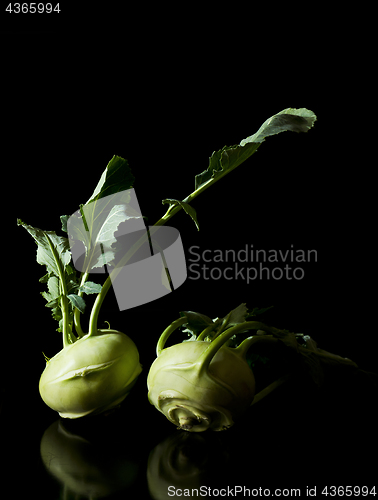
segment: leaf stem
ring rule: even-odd
[[[292,378],[292,374],[285,374],[285,375],[276,380],[267,386],[255,395],[253,400],[251,404],[251,406],[257,403],[273,391],[284,383]]]
[[[197,363],[199,367],[199,371],[202,373],[207,370],[208,367],[213,358],[221,347],[234,335],[238,333],[253,329],[258,331],[259,329],[269,331],[269,327],[260,322],[254,321],[247,321],[234,326],[226,330],[214,339],[204,351],[200,355],[196,363]]]
[[[107,293],[111,286],[112,282],[109,275],[102,287],[101,292],[97,296],[92,308],[90,316],[89,323],[88,336],[96,335],[97,331],[97,325],[99,313],[103,302]]]
[[[156,351],[157,356],[159,356],[161,352],[164,348],[166,342],[172,333],[178,328],[184,324],[187,323],[188,319],[186,317],[182,317],[174,321],[164,330],[159,339],[157,344]]]
[[[218,324],[214,323],[208,326],[200,333],[196,339],[196,341],[204,341],[209,334],[217,325]]]
[[[78,308],[74,307],[74,323],[76,332],[79,338],[83,337],[84,333],[81,326],[80,312]],[[88,278],[89,274],[87,273],[82,273],[80,281],[80,287],[84,285]],[[78,296],[82,297],[83,293],[84,292],[78,291]]]
[[[226,174],[224,174],[217,177],[209,179],[208,181],[204,183],[198,188],[186,197],[182,202],[184,203],[188,203],[194,199],[200,194],[222,177]],[[155,223],[154,226],[159,226],[164,224],[183,207],[179,204],[174,207],[170,206],[164,216]]]
[[[67,290],[64,270],[58,254],[47,233],[44,234],[47,240],[54,258],[58,271],[60,281],[60,285],[62,293],[61,298],[62,321],[63,327],[63,346],[64,348],[76,341],[76,339],[70,331],[69,324],[69,316],[67,296]]]
[[[212,339],[213,342],[223,331],[224,331],[228,324],[231,313],[230,313],[223,319],[222,323],[219,328],[216,332]]]
[[[102,287],[101,291],[97,296],[92,309],[89,322],[89,336],[96,335],[97,329],[97,323],[100,309],[107,293],[111,287],[112,283],[117,277],[123,267],[134,254],[148,239],[148,230],[143,235],[126,253],[117,265],[111,272],[108,277],[105,281]],[[151,232],[151,227],[149,231]]]
[[[86,219],[83,207],[85,205],[81,204],[78,206],[80,207],[80,211],[82,218],[83,223],[86,231],[89,232],[89,230]]]

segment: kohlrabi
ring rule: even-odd
[[[63,349],[50,359],[46,358],[46,366],[40,380],[40,393],[45,403],[64,417],[75,418],[102,412],[117,406],[127,395],[142,370],[136,345],[126,334],[113,330],[98,330],[97,323],[102,303],[114,280],[146,240],[146,233],[129,247],[119,251],[117,234],[120,224],[143,219],[142,215],[128,206],[128,198],[135,179],[125,159],[114,156],[103,173],[90,199],[74,215],[75,224],[68,226],[73,217],[61,216],[62,230],[75,240],[83,252],[83,262],[79,270],[73,258],[74,250],[68,238],[30,226],[18,219],[18,223],[28,231],[37,244],[37,262],[46,267],[46,273],[39,282],[47,284],[48,291],[42,293],[63,337]],[[230,426],[235,415],[242,413],[255,396],[254,378],[244,358],[245,350],[252,341],[248,341],[232,351],[224,345],[229,339],[229,322],[226,331],[210,343],[204,333],[196,340],[171,349],[169,356],[165,349],[154,364],[149,377],[150,399],[169,415],[172,421],[187,429],[222,428]],[[197,214],[189,202],[249,158],[267,137],[284,131],[307,132],[314,124],[316,117],[312,110],[288,108],[266,120],[257,132],[234,146],[224,148],[212,154],[207,169],[195,177],[195,190],[182,201],[170,198],[164,199],[163,204],[169,204],[167,212],[154,226],[162,226],[181,209],[191,216],[198,228]],[[84,295],[97,294],[89,318],[87,332],[82,329],[81,318],[86,306]],[[109,274],[102,286],[89,280],[89,275],[108,265]],[[192,401],[193,393],[197,388],[204,396],[195,404],[175,405],[175,410],[163,402],[184,400]],[[171,387],[169,381],[169,369],[173,380],[185,382],[186,386]],[[183,324],[186,318],[181,318],[178,323]]]
[[[119,405],[128,394],[141,371],[138,351],[133,341],[125,334],[112,330],[99,330],[96,335],[90,337],[86,335],[73,344],[69,345],[48,361],[45,369],[40,379],[39,388],[42,399],[50,407],[59,412],[60,416],[68,418],[76,418],[91,414],[100,413]]]
[[[40,379],[39,388],[41,397],[48,406],[58,412],[62,417],[74,419],[87,415],[100,413],[118,406],[127,395],[134,384],[142,370],[136,345],[125,333],[110,329],[104,330],[97,328],[97,321],[100,308],[109,285],[103,286],[88,280],[89,274],[96,266],[96,261],[101,260],[101,264],[111,265],[115,258],[115,235],[120,223],[132,218],[142,218],[141,214],[131,213],[126,202],[123,210],[115,211],[111,205],[112,197],[118,192],[127,192],[131,187],[134,180],[126,160],[115,156],[105,170],[91,198],[87,203],[86,220],[82,204],[80,207],[85,229],[77,239],[85,247],[85,256],[82,273],[78,276],[72,262],[72,254],[68,238],[59,236],[54,231],[46,231],[30,226],[18,219],[18,224],[23,226],[31,235],[37,243],[37,263],[46,266],[46,274],[39,281],[47,284],[48,291],[41,294],[47,301],[46,306],[51,309],[53,318],[59,322],[58,330],[63,336],[63,349],[50,359],[46,357],[46,366]],[[85,310],[84,294],[98,294],[89,319],[88,333],[82,331],[80,316]],[[96,212],[96,206],[101,199],[106,197],[109,207]],[[62,229],[67,232],[68,216],[61,216]],[[96,220],[90,216],[96,214]]]
[[[192,432],[201,432],[208,429],[219,431],[227,429],[254,403],[261,399],[284,382],[291,376],[290,372],[284,373],[276,380],[256,392],[257,379],[255,380],[253,368],[253,349],[262,345],[268,346],[268,355],[272,345],[281,344],[284,350],[283,354],[293,365],[293,358],[301,364],[316,384],[322,376],[322,363],[340,364],[356,367],[353,361],[330,353],[317,348],[316,343],[308,336],[293,333],[268,326],[258,321],[249,320],[261,311],[249,311],[244,303],[224,317],[212,320],[205,315],[186,311],[163,332],[157,344],[157,357],[150,369],[147,380],[149,401],[174,424],[181,429]],[[178,344],[165,348],[168,337],[180,327],[190,334],[190,338]]]

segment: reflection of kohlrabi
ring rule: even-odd
[[[248,311],[244,303],[223,318],[214,320],[200,314],[191,312],[182,312],[182,317],[174,321],[162,334],[157,345],[157,358],[151,366],[147,380],[149,401],[173,423],[180,428],[192,432],[199,432],[209,429],[217,431],[224,430],[232,426],[235,420],[242,415],[253,402],[260,399],[287,380],[288,373],[274,381],[255,395],[255,377],[247,361],[248,350],[254,345],[284,343],[289,351],[297,353],[316,382],[321,368],[316,364],[319,360],[330,363],[356,366],[353,362],[317,348],[315,342],[309,337],[274,328],[257,321],[247,321],[251,316],[255,316],[256,310]],[[190,339],[164,349],[168,337],[181,326],[185,326],[185,331],[192,335]],[[249,330],[255,330],[255,335],[244,338]],[[243,340],[238,340],[238,333]]]
[[[61,484],[62,490],[58,498],[67,499],[92,498],[90,499],[109,498],[124,490],[123,498],[127,496],[127,489],[136,481],[138,473],[140,460],[138,455],[133,448],[123,443],[117,426],[99,426],[95,421],[93,426],[87,425],[83,428],[79,425],[70,426],[67,420],[58,419],[46,429],[42,437],[40,445],[40,456],[48,474],[53,477]],[[49,490],[49,498],[56,496]]]
[[[148,487],[151,497],[156,500],[166,500],[172,490],[176,490],[178,496],[181,491],[191,491],[195,488],[200,489],[201,485],[215,483],[219,485],[219,474],[228,474],[230,466],[230,453],[219,438],[219,434],[212,433],[204,434],[181,431],[176,433],[171,433],[149,453],[147,468],[147,479]]]

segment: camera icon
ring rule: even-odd
[[[184,250],[179,231],[173,227],[159,226],[146,227],[134,189],[131,189],[107,196],[83,206],[67,220],[67,229],[74,268],[83,273],[109,273],[119,309],[126,310],[159,299],[181,286],[187,278],[187,270]]]

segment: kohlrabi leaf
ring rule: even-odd
[[[80,205],[80,209],[70,217],[61,215],[62,229],[69,233],[70,240],[83,243],[85,250],[85,260],[82,270],[89,273],[92,269],[102,267],[113,262],[116,250],[114,246],[116,242],[115,234],[120,224],[131,219],[143,219],[142,215],[134,208],[135,202],[135,197],[132,187],[134,178],[126,160],[118,156],[114,156],[103,173],[99,182],[91,197],[85,205]]]
[[[113,245],[116,240],[114,235],[118,228],[120,223],[132,218],[142,218],[141,214],[137,213],[130,205],[130,190],[133,185],[134,177],[126,160],[118,156],[113,156],[103,173],[92,195],[85,205],[80,205],[80,210],[72,216],[64,215],[60,217],[63,231],[70,232],[70,238],[84,244],[86,257],[84,266],[86,272],[94,268],[101,267],[112,262],[115,255]]]
[[[67,215],[63,215],[65,216],[60,216],[60,218],[62,225],[62,230],[67,233],[67,222],[69,218],[69,216]]]
[[[250,157],[257,149],[261,145],[258,143],[252,143],[243,147],[239,145],[228,147],[227,145],[218,151],[213,153],[209,160],[209,167],[203,172],[195,176],[195,191],[212,179],[217,180],[234,169]]]
[[[188,321],[184,324],[185,328],[183,331],[191,334],[196,336],[200,333],[207,327],[211,325],[216,324],[207,316],[196,312],[190,311],[184,311],[180,312],[180,317],[186,317]]]
[[[39,281],[43,283],[47,283],[48,288],[48,292],[41,293],[47,302],[46,306],[52,309],[53,318],[60,321],[62,317],[60,309],[60,298],[61,294],[59,284],[59,280],[62,274],[64,275],[71,259],[71,254],[69,248],[69,243],[67,238],[57,236],[55,232],[42,230],[28,225],[19,219],[17,219],[17,224],[24,227],[34,239],[37,244],[37,262],[42,265],[46,265],[47,274],[42,277]]]
[[[102,286],[93,282],[87,281],[86,283],[79,288],[79,291],[83,293],[89,294],[100,293],[102,288]]]
[[[245,303],[243,303],[229,313],[230,314],[228,322],[227,321],[227,326],[231,326],[239,324],[245,322],[247,316],[248,310]]]
[[[227,146],[213,154],[210,159],[208,168],[203,172],[195,177],[195,190],[199,189],[203,185],[213,179],[216,180],[233,170],[251,156],[258,148],[265,138],[285,131],[306,132],[312,127],[316,120],[316,115],[311,111],[304,108],[296,109],[288,108],[267,119],[256,133],[242,140],[239,145],[229,147]]]
[[[85,311],[85,302],[83,298],[75,294],[68,294],[67,297],[71,303],[73,307],[75,307],[82,313],[86,312]]]
[[[119,156],[113,156],[113,157],[102,174],[99,182],[90,198],[86,203],[86,205],[107,196],[121,192],[132,188],[135,178],[132,173],[127,161]]]
[[[197,219],[197,215],[195,209],[187,203],[174,199],[169,199],[171,198],[162,200],[163,205],[164,204],[169,204],[170,208],[178,205],[185,210],[186,213],[191,217],[195,224],[198,230],[199,230],[198,220]]]
[[[47,282],[48,290],[48,292],[41,292],[41,294],[48,302],[49,303],[56,299],[60,297],[59,283],[59,279],[55,276],[50,276]]]
[[[142,216],[126,203],[112,206],[111,201],[112,197],[108,197],[106,206],[101,202],[95,201],[86,206],[82,207],[82,215],[75,214],[70,219],[68,229],[70,236],[73,240],[83,242],[85,249],[85,262],[83,268],[85,272],[90,272],[91,269],[103,266],[110,263],[114,260],[116,249],[113,245],[117,242],[115,234],[121,223],[133,218],[139,218]]]
[[[296,109],[292,108],[288,108],[273,116],[265,121],[258,131],[254,134],[241,141],[240,146],[244,146],[249,143],[260,143],[264,141],[266,137],[274,135],[286,131],[293,131],[298,133],[303,132],[307,132],[314,124],[317,118],[313,112],[304,108]]]
[[[248,310],[248,313],[247,318],[250,318],[259,316],[263,314],[267,311],[274,307],[275,306],[267,306],[269,307],[262,308],[258,308],[256,307],[251,310]]]
[[[104,249],[109,249],[116,240],[114,234],[118,228],[119,224],[123,222],[129,218],[124,205],[117,205],[112,207],[109,213],[104,221],[99,228],[98,232],[96,236],[96,243],[99,243],[103,245]],[[92,229],[93,233],[96,230],[95,221],[93,221],[92,225]]]
[[[271,308],[270,307],[262,309],[254,308],[252,312],[255,314],[253,314],[249,311],[245,303],[242,303],[236,308],[230,312],[230,313],[220,320],[221,324],[225,327],[221,329],[227,329],[237,325],[243,324],[253,316],[253,317]],[[246,337],[250,335],[249,331],[246,335],[244,331],[240,331],[239,333],[231,338],[228,345],[234,347],[238,346]]]
[[[19,219],[18,219],[16,224],[23,226],[35,240],[38,246],[37,251],[37,262],[42,265],[45,265],[48,273],[55,276],[59,276],[59,271],[58,266],[61,265],[64,271],[71,260],[70,248],[68,239],[60,236],[57,236],[55,232],[51,231],[44,231],[26,224]]]
[[[75,270],[71,265],[71,254],[68,239],[57,235],[52,231],[44,231],[26,224],[18,219],[17,224],[23,226],[35,240],[37,244],[37,262],[42,265],[46,266],[47,273],[39,281],[47,284],[48,292],[40,292],[47,302],[46,307],[50,308],[54,319],[60,322],[57,331],[62,332],[63,318],[61,301],[66,297],[68,304],[67,316],[66,321],[70,330],[72,328],[74,307],[76,307],[83,313],[85,306],[84,299],[75,293],[79,287]],[[96,284],[89,284],[88,290],[95,288]],[[101,291],[101,284],[97,286]]]
[[[112,207],[108,214],[101,213],[94,211],[89,218],[87,217],[89,231],[86,233],[90,235],[91,244],[90,248],[93,253],[92,255],[92,259],[97,260],[97,263],[93,262],[93,267],[100,267],[111,262],[114,258],[115,252],[112,246],[116,241],[115,234],[120,223],[126,221],[128,217],[126,213],[126,209],[124,205],[117,205]],[[95,207],[95,202],[86,208]]]

